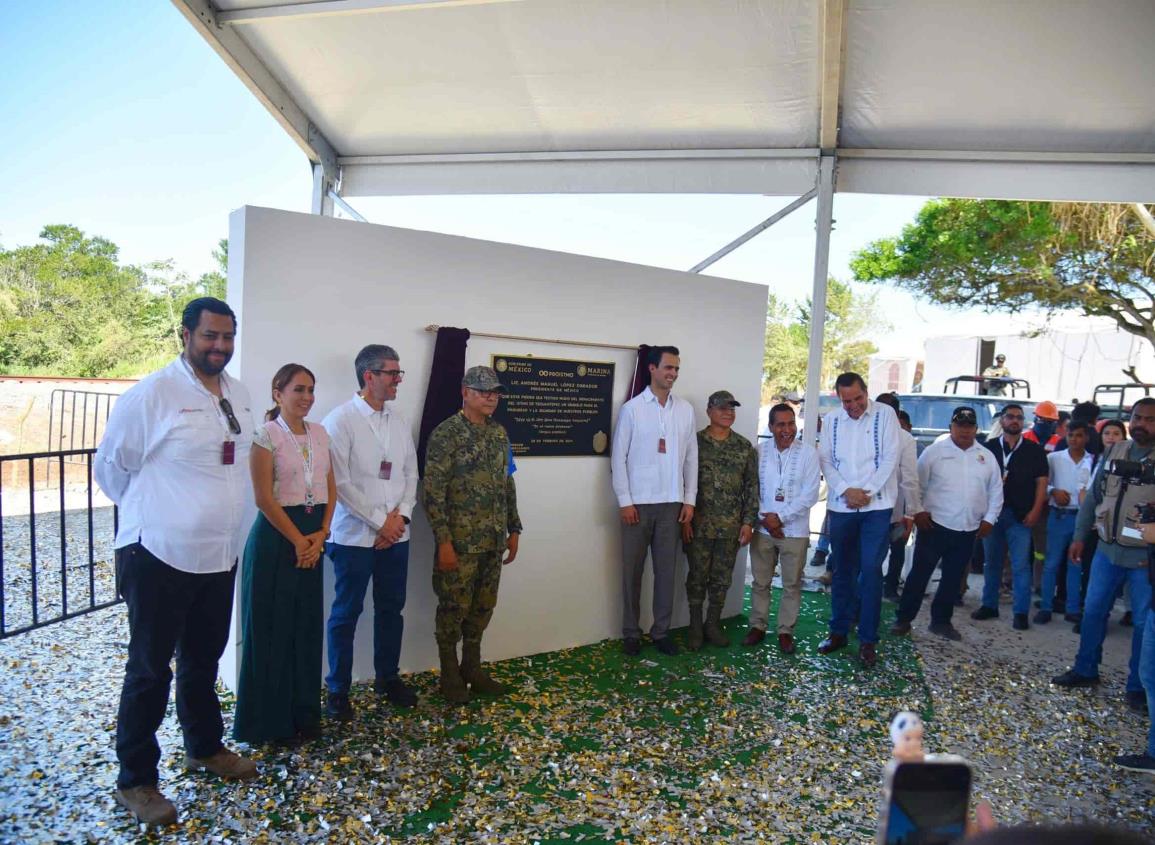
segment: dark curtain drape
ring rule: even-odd
[[[442,422],[461,408],[461,382],[464,376],[467,343],[470,336],[469,330],[449,327],[440,327],[437,332],[433,358],[421,422],[417,451],[419,474],[424,475],[427,444],[432,431]]]
[[[641,344],[638,348],[638,355],[634,373],[630,386],[629,393],[626,398],[627,401],[641,393],[649,384],[650,378],[646,361],[648,355],[651,348],[649,344]]]

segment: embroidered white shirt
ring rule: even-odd
[[[787,538],[805,538],[809,536],[809,511],[819,499],[820,471],[817,449],[797,438],[786,450],[779,450],[773,438],[760,441],[757,448],[758,454],[760,496],[758,530],[765,535],[770,533],[761,522],[761,514],[776,513],[783,524],[783,532]],[[776,500],[779,493],[785,498],[781,501]]]
[[[852,488],[864,489],[872,495],[869,504],[859,511],[889,510],[894,508],[897,490],[897,468],[900,456],[899,424],[895,413],[889,406],[868,400],[867,408],[856,421],[842,408],[824,415],[819,446],[820,464],[829,488],[827,509],[837,512],[855,512],[842,497],[846,490]]]

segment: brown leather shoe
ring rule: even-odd
[[[877,654],[876,645],[872,643],[865,643],[860,646],[859,653],[859,658],[866,667],[871,668],[875,666],[877,662]]]
[[[222,746],[216,753],[204,758],[185,757],[185,765],[187,770],[207,770],[224,779],[247,780],[257,776],[257,768],[254,762]]]
[[[820,654],[828,654],[845,647],[848,641],[846,635],[841,635],[831,634],[819,645],[818,650]]]
[[[791,654],[795,652],[796,646],[792,633],[778,633],[778,642],[780,650],[785,654]]]
[[[153,785],[144,785],[116,790],[114,795],[116,802],[133,813],[140,822],[151,827],[158,827],[176,823],[179,816],[174,805]]]
[[[750,627],[742,641],[742,645],[747,646],[753,646],[762,642],[766,635],[766,631],[762,629]]]

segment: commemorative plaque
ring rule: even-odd
[[[492,365],[507,389],[493,417],[506,427],[515,457],[555,456],[608,456],[610,451],[611,402],[614,379],[614,364],[610,362],[592,362],[503,355],[494,355]]]

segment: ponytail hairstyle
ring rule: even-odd
[[[277,371],[272,380],[271,391],[271,396],[274,402],[274,406],[266,412],[265,417],[266,421],[274,421],[280,414],[280,408],[275,399],[275,392],[284,390],[297,374],[304,372],[316,383],[316,379],[313,373],[303,365],[290,363],[283,366]]]

